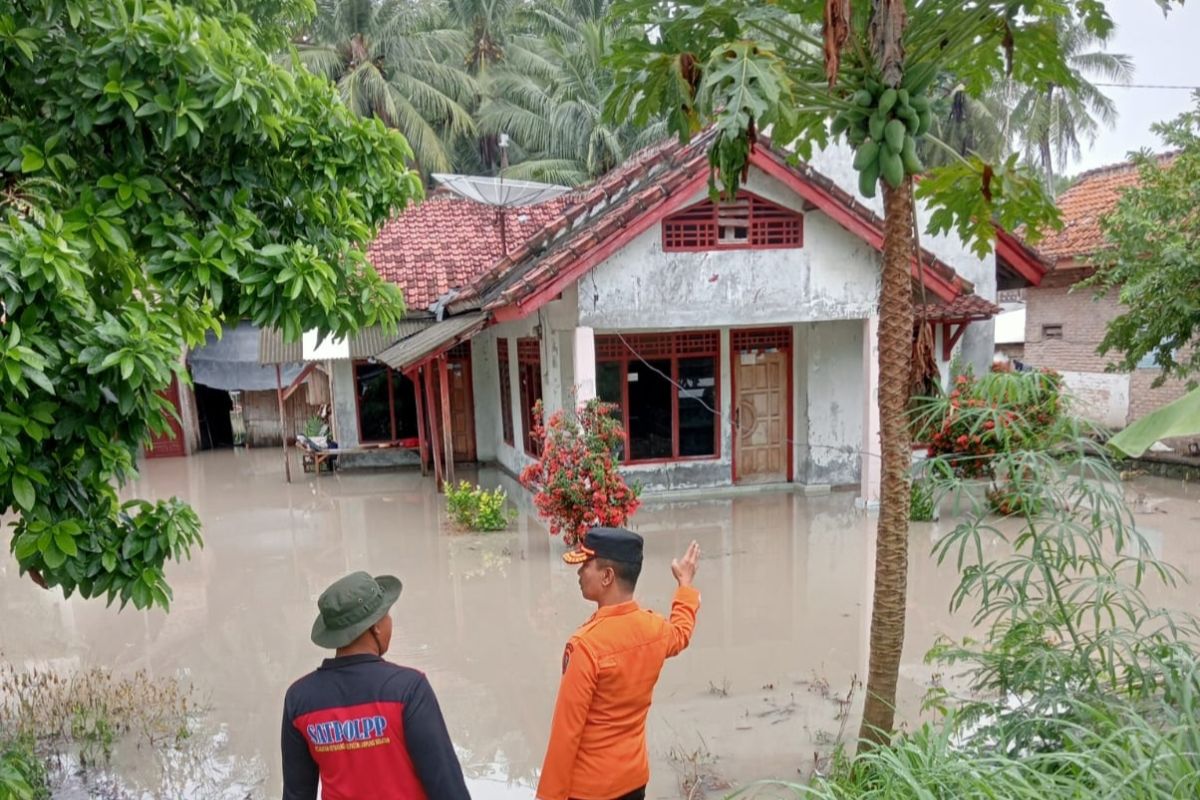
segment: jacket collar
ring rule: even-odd
[[[604,618],[625,615],[637,611],[640,607],[636,600],[632,600],[600,608],[593,614],[591,619],[595,620]]]

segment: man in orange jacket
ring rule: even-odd
[[[689,644],[700,602],[699,592],[692,586],[700,547],[694,540],[683,557],[672,561],[671,569],[678,583],[669,620],[649,610],[641,609],[633,597],[643,558],[643,537],[624,529],[596,527],[587,532],[579,548],[562,556],[567,563],[579,565],[579,584],[584,598],[597,604],[597,611],[570,639],[563,654],[563,670],[548,747],[537,792],[538,800],[643,800],[650,773],[644,726],[655,686],[665,659],[681,652]]]

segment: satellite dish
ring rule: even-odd
[[[502,252],[507,256],[508,250],[505,209],[509,208],[534,205],[551,200],[569,191],[570,187],[519,180],[506,180],[502,177],[485,177],[436,173],[431,176],[456,195],[495,208],[500,236]],[[507,145],[507,135],[501,141],[502,147]]]
[[[506,180],[501,177],[487,177],[436,173],[431,176],[441,184],[457,195],[476,202],[500,208],[518,207],[538,204],[555,198],[567,192],[571,191],[570,187],[519,180]]]

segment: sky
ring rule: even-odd
[[[1117,27],[1106,48],[1110,52],[1127,54],[1134,59],[1134,84],[1200,85],[1200,0],[1189,0],[1183,8],[1174,7],[1165,19],[1155,0],[1113,0],[1108,7]],[[1083,144],[1082,158],[1065,170],[1070,174],[1126,160],[1126,152],[1144,147],[1154,150],[1164,149],[1161,141],[1150,130],[1151,123],[1173,119],[1192,105],[1191,93],[1187,90],[1104,87],[1117,106],[1119,119],[1114,130],[1101,132],[1093,145]]]

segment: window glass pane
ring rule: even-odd
[[[668,377],[671,372],[671,360],[660,359],[647,362],[629,362],[627,377],[629,400],[628,421],[632,460],[671,458],[673,453],[672,432],[672,403],[674,388]]]
[[[418,426],[415,393],[415,387],[412,381],[401,373],[393,370],[391,372],[393,384],[393,396],[396,439],[410,439],[418,437]]]
[[[620,405],[622,396],[621,389],[624,372],[621,362],[602,362],[597,364],[597,395],[600,400],[617,405],[613,416],[624,424]],[[624,443],[617,446],[617,460],[624,460]]]
[[[598,364],[596,369],[597,385],[597,396],[604,402],[620,405],[622,397],[621,387],[622,367],[621,362],[603,362]]]
[[[537,402],[542,399],[542,391],[540,367],[540,363],[535,361],[524,361],[519,364],[520,393],[526,452],[530,455],[536,456],[540,448],[539,442],[535,439],[533,434],[534,408]]]
[[[361,364],[356,367],[356,395],[361,435],[361,442],[376,442],[389,441],[391,437],[391,426],[388,391],[388,367],[381,364]]]
[[[679,456],[694,456],[715,455],[717,417],[713,412],[716,407],[715,359],[710,357],[680,359],[678,363],[679,401]]]

